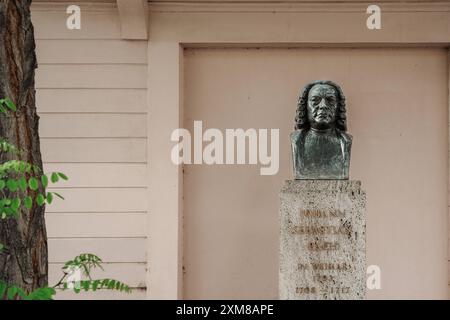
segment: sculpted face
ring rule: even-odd
[[[337,104],[337,94],[336,90],[333,86],[324,84],[317,84],[310,89],[308,96],[308,101],[307,105],[308,117],[309,122],[312,128],[320,130],[324,130],[329,129],[334,127],[336,118]]]

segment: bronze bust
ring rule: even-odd
[[[320,80],[307,84],[300,95],[298,102],[295,121],[295,131],[290,134],[292,148],[294,175],[294,179],[348,179],[352,136],[347,133],[345,98],[341,89],[336,83],[326,80]]]

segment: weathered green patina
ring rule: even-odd
[[[294,171],[294,179],[349,179],[349,170],[352,136],[347,133],[345,97],[339,85],[331,81],[321,80],[307,84],[299,97],[297,109],[295,131],[290,134],[291,140]]]

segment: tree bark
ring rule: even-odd
[[[38,130],[39,117],[36,112],[35,99],[35,70],[37,66],[35,51],[34,29],[31,21],[30,10],[31,0],[0,0],[0,98],[9,98],[17,105],[17,112],[10,112],[6,115],[0,114],[0,137],[2,137],[23,151],[20,155],[14,157],[38,166],[42,171],[42,163]],[[4,244],[6,248],[0,255],[0,280],[12,285],[16,285],[27,291],[31,291],[38,287],[46,286],[48,282],[48,264],[47,241],[44,216],[45,206],[38,206],[34,200],[32,210],[22,209],[18,219],[10,218],[0,221],[0,243]],[[0,154],[0,161],[2,162],[12,159],[11,154]]]

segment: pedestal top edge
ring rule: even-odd
[[[281,192],[286,193],[292,192],[296,193],[302,191],[308,190],[310,191],[333,190],[361,191],[361,180],[285,180],[281,190]]]

